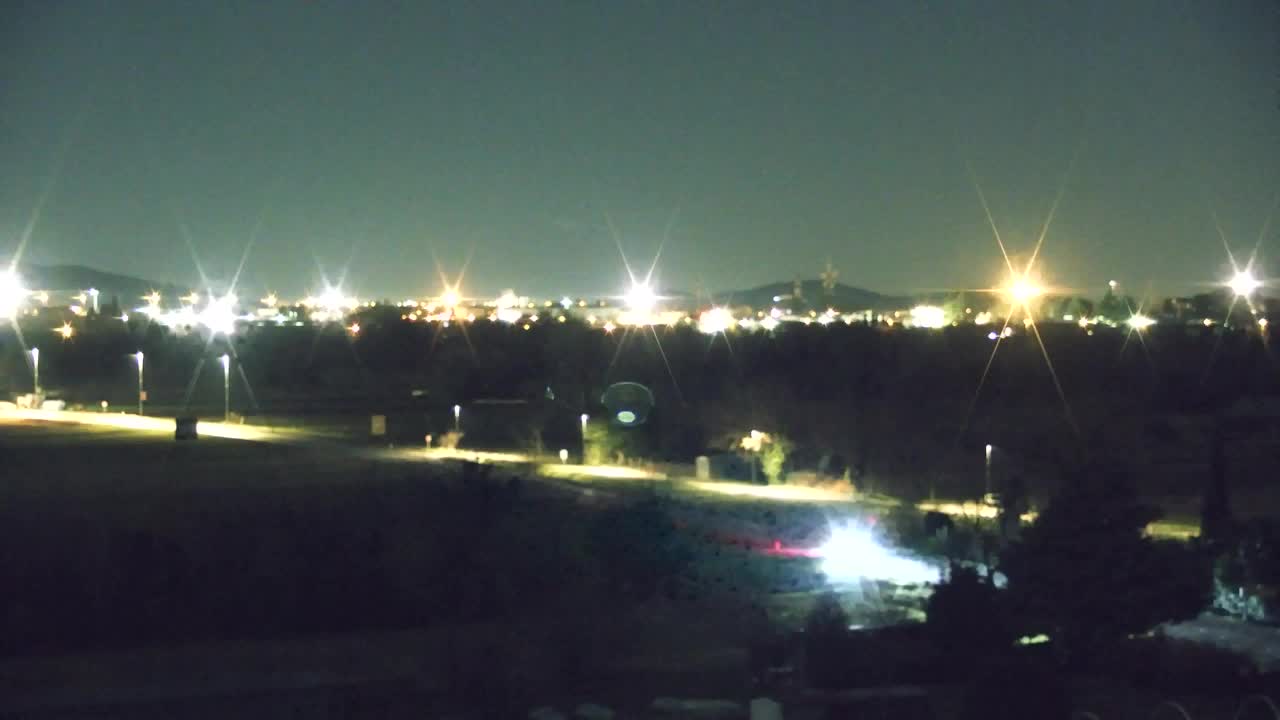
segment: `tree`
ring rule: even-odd
[[[1127,321],[1133,313],[1137,311],[1138,306],[1131,297],[1118,295],[1109,288],[1097,307],[1097,314],[1106,320],[1117,325]]]
[[[1205,606],[1212,588],[1208,566],[1190,548],[1157,544],[1145,535],[1145,528],[1159,513],[1138,501],[1127,479],[1115,473],[1096,471],[1069,482],[1005,555],[1002,568],[1008,579],[1011,605],[1027,632],[1047,633],[1064,660],[1083,660],[1132,634],[1144,632],[1163,622],[1188,619]]]
[[[791,443],[784,438],[772,434],[769,440],[765,442],[760,452],[762,470],[768,480],[768,484],[781,484],[785,479],[784,470],[787,457],[791,449]]]
[[[948,580],[937,587],[926,606],[926,626],[935,645],[946,655],[957,658],[990,655],[1011,648],[1013,637],[999,605],[999,592],[994,586],[980,578],[975,569],[962,566],[953,566]]]

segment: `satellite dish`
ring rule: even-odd
[[[613,423],[625,427],[633,427],[644,424],[655,403],[653,396],[649,389],[643,385],[633,382],[621,382],[608,386],[601,398],[601,403],[609,412]]]

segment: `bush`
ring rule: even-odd
[[[1145,528],[1158,514],[1138,501],[1126,479],[1103,472],[1069,480],[1062,491],[1022,534],[1022,540],[1011,545],[1003,559],[1002,568],[1008,578],[1011,604],[1031,632],[1048,634],[1066,660],[1095,660],[1130,635],[1142,633],[1163,622],[1189,619],[1206,607],[1211,593],[1211,572],[1203,557],[1183,544],[1155,542],[1145,534]]]
[[[926,609],[926,623],[931,639],[943,654],[950,657],[968,657],[993,655],[1008,651],[1014,639],[1000,604],[999,591],[969,567],[952,567],[949,581],[939,585],[928,601]]]

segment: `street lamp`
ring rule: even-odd
[[[1236,296],[1247,298],[1253,294],[1262,284],[1252,273],[1251,269],[1247,267],[1243,270],[1236,271],[1232,278],[1226,283]]]
[[[139,417],[144,414],[144,404],[145,396],[143,371],[144,373],[144,353],[140,350],[133,354],[137,364],[138,413]]]
[[[985,470],[984,474],[985,482],[985,488],[984,499],[991,494],[991,473],[993,446],[990,444],[985,444]]]
[[[87,292],[92,301],[93,311],[96,315],[99,313],[99,299],[100,292],[95,288],[90,288]]]
[[[33,393],[38,396],[40,394],[39,371],[39,360],[40,352],[38,347],[33,347],[30,351],[33,367]]]
[[[456,404],[453,406],[454,426],[454,431],[459,433],[460,429],[460,415],[461,409],[460,405]]]
[[[586,435],[587,429],[587,425],[589,417],[586,413],[581,413],[580,418],[581,438],[583,454],[583,462],[586,463],[586,445],[587,439]]]
[[[229,365],[230,359],[228,354],[224,354],[218,357],[224,371],[224,423],[229,422]]]

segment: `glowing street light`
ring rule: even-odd
[[[1043,295],[1045,291],[1044,287],[1037,284],[1023,276],[1014,279],[1006,290],[1013,301],[1020,305],[1025,305],[1030,302]]]
[[[229,367],[230,359],[229,355],[225,353],[218,358],[224,372],[224,423],[229,422],[230,415],[229,406]]]
[[[638,313],[648,313],[655,307],[658,298],[647,283],[634,283],[627,293],[624,299],[627,306],[632,310]]]
[[[38,396],[41,392],[39,378],[39,363],[40,351],[38,347],[33,347],[30,351],[33,369],[33,386],[34,394]]]
[[[461,305],[462,299],[456,287],[447,287],[438,300],[443,307],[451,309]]]
[[[227,336],[234,334],[236,318],[234,311],[236,300],[234,295],[228,294],[220,298],[211,298],[209,303],[199,315],[199,322],[215,335],[220,334]]]
[[[59,334],[64,341],[71,339],[75,333],[74,329],[70,322],[65,322],[59,327],[54,329],[55,333]]]
[[[1251,295],[1263,284],[1253,276],[1251,269],[1246,268],[1243,270],[1236,271],[1232,278],[1228,281],[1227,285],[1237,297],[1243,297],[1247,298]]]
[[[456,404],[453,406],[454,426],[454,432],[460,432],[460,415],[461,409],[460,405]]]
[[[18,274],[12,270],[0,271],[0,315],[10,320],[16,316],[28,294]]]
[[[140,350],[134,354],[134,358],[137,364],[137,381],[138,403],[138,416],[144,415],[144,402],[145,398],[144,381],[144,353]]]
[[[99,313],[99,298],[100,292],[95,288],[89,288],[87,292],[88,296],[92,299],[93,311],[95,314]]]
[[[150,307],[155,308],[159,306],[162,300],[161,294],[157,291],[153,291],[142,297]]]

